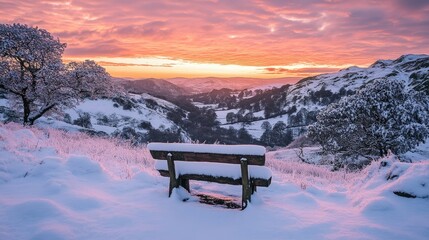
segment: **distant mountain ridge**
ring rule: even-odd
[[[166,98],[176,97],[178,96],[185,95],[189,92],[187,90],[181,87],[163,79],[148,78],[150,79],[130,80],[123,80],[121,83],[127,91],[138,94],[147,93],[151,95]]]
[[[285,84],[297,82],[296,81],[300,79],[294,77],[288,78],[265,79],[255,78],[240,78],[242,77],[226,78],[209,77],[205,78],[183,78],[161,79],[152,78],[132,80],[132,79],[115,78],[116,81],[124,87],[126,91],[137,94],[146,93],[166,99],[171,99],[179,96],[196,94],[210,92],[210,91],[222,88],[227,88],[238,91],[250,88],[271,88],[275,86],[281,86]]]
[[[286,84],[291,84],[296,82],[301,78],[297,77],[276,78],[272,79],[253,78],[237,77],[227,78],[209,77],[204,78],[177,78],[165,79],[168,81],[187,90],[191,94],[205,93],[217,89],[226,88],[234,90],[242,90],[250,88],[261,88],[270,85],[276,85],[280,86]]]

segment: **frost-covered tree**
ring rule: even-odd
[[[268,121],[264,121],[261,125],[261,129],[266,130],[264,131],[268,131],[272,130],[272,126],[270,122]]]
[[[287,125],[282,121],[278,121],[273,127],[271,133],[272,133],[271,136],[273,143],[277,146],[285,146],[292,142],[293,138],[291,130],[287,128]]]
[[[285,146],[289,144],[293,139],[292,132],[283,121],[279,121],[273,126],[275,127],[271,127],[271,124],[267,121],[265,121],[261,126],[261,128],[265,129],[264,133],[261,136],[260,141],[265,144],[272,147],[275,146]]]
[[[226,115],[226,119],[227,123],[233,123],[237,121],[237,117],[235,113],[234,112],[230,112]]]
[[[79,117],[75,120],[73,122],[74,125],[77,125],[86,128],[92,128],[91,117],[89,113],[85,112],[81,113],[79,113]]]
[[[92,61],[87,61],[80,63],[73,62],[66,64],[63,63],[61,58],[66,45],[55,38],[46,30],[21,24],[0,24],[0,88],[7,91],[10,99],[14,100],[18,110],[22,115],[24,125],[31,125],[39,118],[49,111],[60,110],[64,107],[71,107],[80,99],[84,97],[95,97],[105,95],[110,92],[112,84],[109,74],[101,67]]]
[[[274,146],[274,144],[272,140],[272,126],[270,122],[266,121],[264,121],[261,125],[261,129],[265,130],[264,131],[260,138],[260,141],[266,145],[269,146]]]
[[[426,140],[429,135],[429,101],[427,95],[416,91],[406,85],[403,80],[380,79],[368,84],[356,94],[342,99],[337,103],[332,104],[318,114],[316,123],[308,127],[308,136],[321,144],[324,151],[328,153],[344,153],[348,155],[360,156],[377,155],[382,156],[387,154],[389,150],[396,154],[403,153],[410,150]]]

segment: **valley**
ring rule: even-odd
[[[116,136],[131,140],[137,144],[153,141],[222,143],[231,144],[255,143],[267,146],[285,146],[305,133],[307,126],[315,122],[317,114],[320,110],[346,96],[353,95],[368,83],[378,79],[400,79],[413,88],[429,93],[429,55],[405,55],[395,60],[379,60],[367,68],[350,67],[333,73],[319,75],[302,79],[294,84],[281,84],[279,78],[264,85],[261,80],[258,86],[243,89],[221,88],[193,94],[196,90],[192,88],[182,79],[171,81],[152,79],[133,81],[118,80],[125,90],[114,98],[95,100],[84,100],[74,108],[66,110],[64,115],[54,114],[40,120],[41,123],[101,135]],[[13,104],[0,93],[0,115],[3,121],[10,121],[14,120]],[[208,78],[212,88],[216,86],[224,86],[225,79]],[[191,85],[198,86],[198,81]],[[177,85],[171,83],[176,81]]]

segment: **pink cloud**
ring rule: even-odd
[[[292,1],[274,0],[208,0],[174,1],[161,0],[135,1],[109,0],[105,1],[85,0],[63,1],[18,1],[6,0],[1,3],[2,12],[8,13],[0,15],[0,21],[4,23],[20,22],[44,28],[68,43],[66,57],[116,56],[121,57],[129,57],[162,56],[199,62],[205,62],[259,66],[279,66],[302,62],[335,65],[349,64],[366,65],[380,58],[394,58],[405,53],[429,53],[429,5],[427,0],[357,1],[333,0],[296,0]]]

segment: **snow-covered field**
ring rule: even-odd
[[[180,200],[180,190],[168,199],[168,179],[161,177],[153,170],[154,162],[145,148],[136,148],[114,140],[92,138],[78,133],[65,133],[57,130],[26,128],[14,124],[0,125],[0,239],[306,239],[427,239],[429,230],[429,160],[410,164],[398,162],[394,155],[374,163],[360,173],[332,172],[324,166],[309,165],[299,162],[293,149],[285,149],[267,153],[267,165],[274,172],[271,187],[259,189],[251,204],[243,211],[199,203],[199,199],[195,196],[185,203]],[[191,182],[192,193],[202,193],[239,201],[242,187],[200,182]],[[417,198],[398,197],[394,192],[410,193]]]
[[[125,110],[122,106],[114,107],[115,102],[110,99],[86,100],[81,102],[75,107],[71,109],[67,109],[65,112],[70,115],[72,121],[78,118],[80,113],[86,112],[90,114],[93,127],[95,131],[103,131],[109,134],[113,133],[116,130],[121,129],[125,126],[129,126],[131,119],[138,122],[143,120],[151,123],[154,128],[159,128],[162,126],[169,128],[175,125],[172,121],[168,120],[165,113],[162,113],[162,109],[158,110],[150,109],[143,103],[145,99],[151,99],[157,102],[158,106],[162,106],[159,108],[170,108],[174,109],[178,107],[164,100],[145,94],[140,95],[130,94],[133,99],[142,101],[135,103],[135,108]],[[107,116],[105,117],[113,116],[118,119],[118,126],[113,127],[100,124],[97,124],[97,116]],[[146,130],[136,128],[137,131],[146,132]]]

